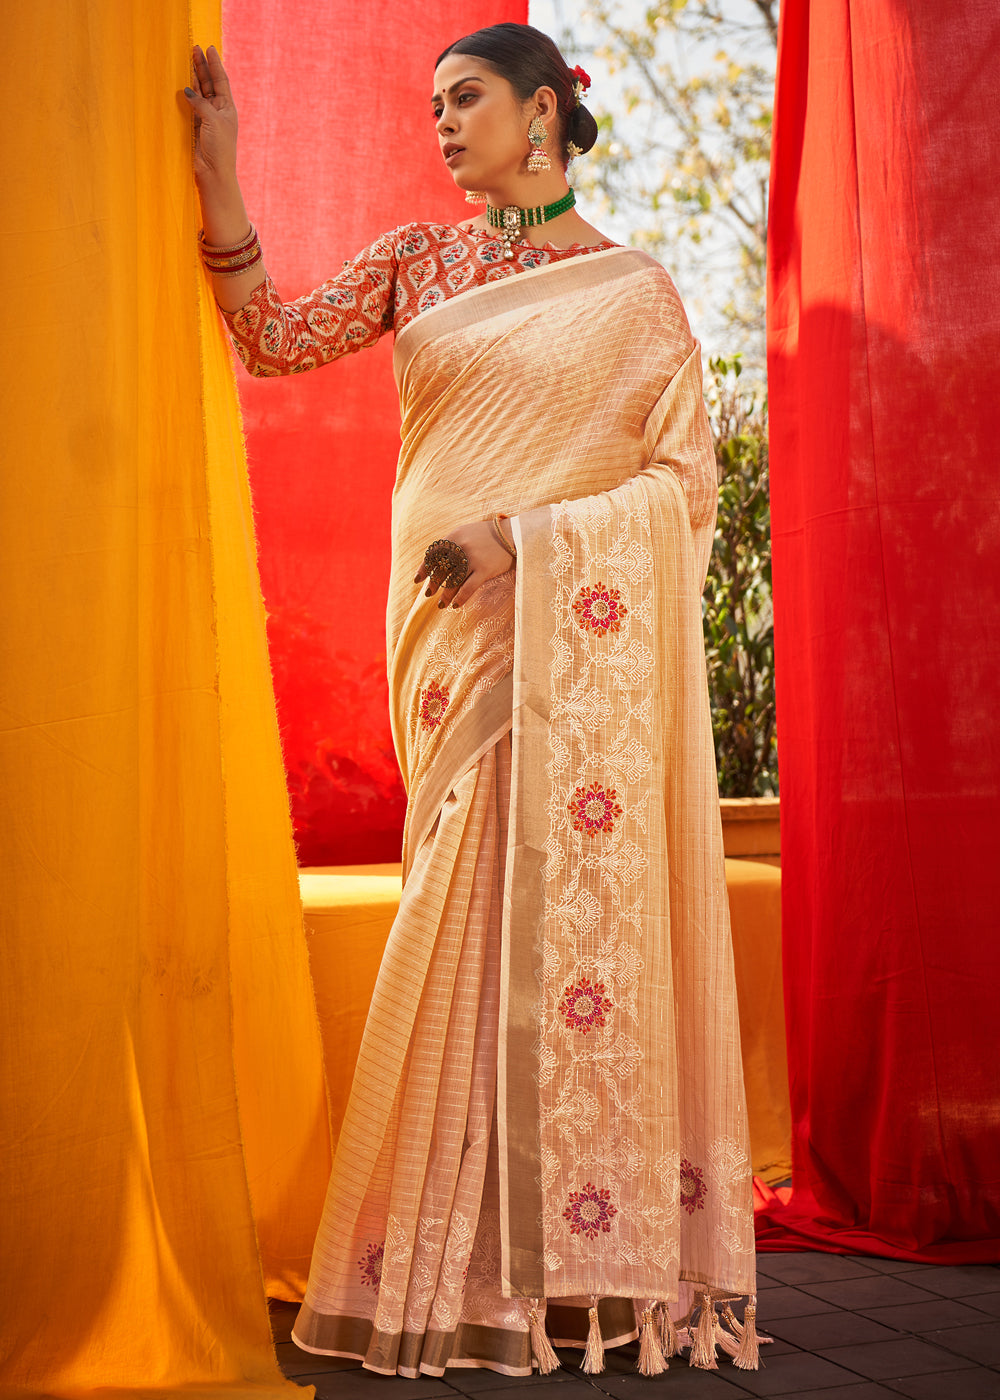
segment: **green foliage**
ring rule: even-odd
[[[774,657],[771,570],[767,402],[754,391],[740,387],[741,362],[738,356],[711,359],[707,397],[719,478],[719,505],[713,552],[703,595],[703,621],[713,728],[721,795],[725,797],[761,796],[778,792],[775,726]]]

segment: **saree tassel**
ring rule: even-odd
[[[677,1329],[670,1313],[668,1304],[664,1301],[659,1306],[660,1339],[662,1353],[665,1359],[679,1354],[680,1345]]]
[[[531,1349],[540,1374],[546,1375],[559,1368],[561,1363],[548,1337],[547,1333],[538,1313],[538,1299],[533,1299],[529,1311],[529,1333]]]
[[[716,1357],[716,1315],[709,1291],[697,1295],[701,1311],[694,1334],[689,1359],[689,1366],[706,1369],[719,1369]]]
[[[740,1369],[759,1369],[759,1340],[756,1328],[756,1294],[749,1299],[745,1309],[743,1331],[737,1352],[734,1358],[734,1365]]]
[[[744,1331],[744,1326],[736,1316],[730,1303],[726,1302],[722,1310],[723,1317],[729,1328],[737,1339],[742,1338]]]
[[[741,1342],[722,1323],[716,1314],[715,1331],[715,1344],[734,1361],[739,1352]]]
[[[592,1296],[589,1312],[589,1324],[587,1342],[581,1369],[588,1374],[597,1374],[603,1372],[605,1368],[605,1354],[598,1316],[598,1300],[596,1296]]]
[[[649,1307],[642,1312],[641,1319],[640,1343],[637,1370],[643,1375],[649,1377],[661,1374],[668,1369],[661,1348],[654,1321],[653,1309]]]

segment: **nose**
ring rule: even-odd
[[[437,133],[442,136],[453,131],[454,128],[451,117],[447,110],[443,110],[436,124]]]

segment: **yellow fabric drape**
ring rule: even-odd
[[[0,1260],[0,1394],[302,1395],[279,1375],[271,1347],[255,1221],[270,1290],[293,1297],[300,1288],[328,1173],[329,1148],[318,1034],[308,974],[234,386],[220,326],[195,255],[189,119],[177,92],[187,80],[190,39],[219,40],[218,3],[56,2],[6,12],[5,59],[23,94],[6,116],[0,222],[6,291],[0,394],[5,469],[0,551],[6,578],[0,603],[0,789],[4,806],[3,940],[7,966],[0,984]]]

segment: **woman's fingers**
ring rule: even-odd
[[[451,599],[443,600],[439,606],[444,607],[449,603],[456,608],[463,606],[473,595],[476,590],[485,580],[481,579],[475,572],[470,571],[460,588],[451,591]]]
[[[196,96],[209,101],[220,98],[227,102],[232,102],[231,86],[220,57],[214,46],[209,46],[207,51],[196,45],[193,50],[193,63],[196,86],[194,90]]]
[[[222,97],[230,101],[232,100],[231,86],[220,56],[214,45],[209,47],[205,55],[207,67],[215,96]]]
[[[193,63],[197,94],[204,98],[209,98],[215,94],[211,82],[211,77],[205,54],[199,45],[193,48]]]
[[[467,555],[468,569],[465,579],[457,586],[448,585],[449,559],[439,551],[437,559],[432,556],[430,571],[425,558],[418,569],[413,583],[419,584],[427,580],[425,596],[429,600],[440,591],[439,608],[463,606],[483,583],[511,569],[513,562],[508,551],[496,541],[490,522],[475,522],[454,532],[448,539]]]
[[[486,521],[479,521],[461,528],[449,539],[468,555],[468,571],[460,585],[448,585],[449,561],[446,556],[431,560],[430,569],[425,558],[420,565],[412,582],[419,584],[427,580],[424,598],[433,598],[440,591],[437,608],[461,608],[486,581],[508,572],[513,565],[510,555],[494,538],[492,526]]]
[[[470,596],[475,591],[476,583],[469,587],[469,582],[473,577],[473,571],[470,571],[460,588],[446,585],[445,580],[447,576],[443,571],[428,576],[423,566],[416,582],[420,582],[423,577],[429,578],[424,597],[431,599],[440,592],[438,603],[439,608],[444,608],[454,601],[457,595],[465,590],[465,597]]]

